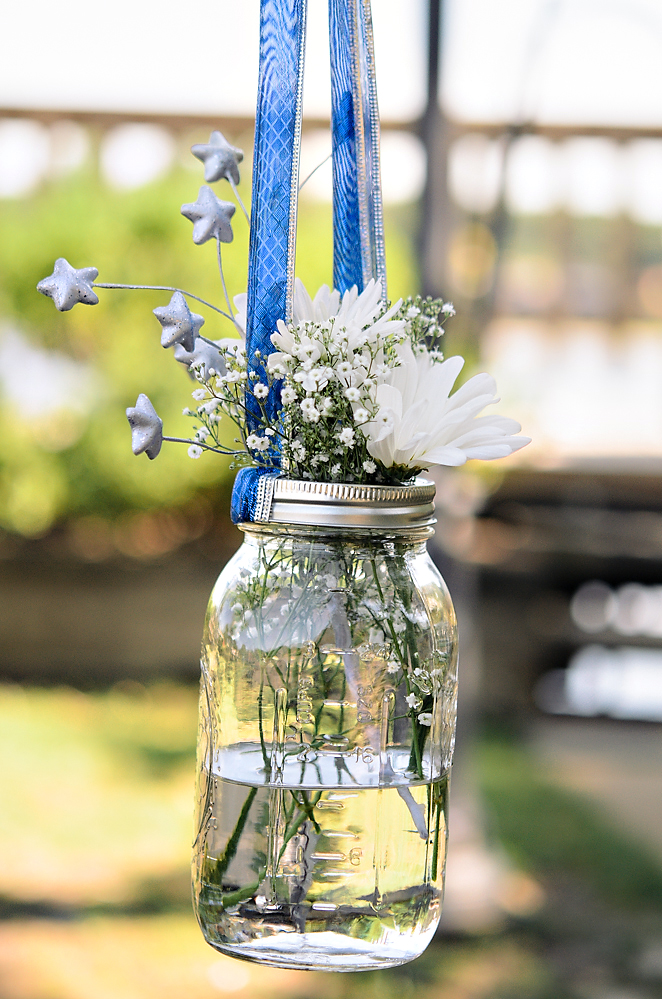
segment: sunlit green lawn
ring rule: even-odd
[[[479,745],[478,762],[490,823],[516,862],[539,880],[548,896],[546,908],[491,935],[461,938],[439,937],[420,960],[402,969],[359,975],[326,975],[257,968],[215,954],[203,941],[190,908],[188,875],[197,701],[196,689],[184,685],[126,683],[104,692],[0,686],[0,801],[0,994],[3,999],[200,999],[231,993],[267,999],[278,996],[380,999],[560,999],[583,996],[549,955],[562,946],[592,947],[605,940],[616,965],[626,968],[641,933],[662,932],[662,874],[639,850],[604,826],[584,804],[541,781],[527,752],[511,740],[488,738]]]
[[[0,895],[78,905],[137,902],[149,889],[148,880],[178,878],[188,863],[192,805],[192,779],[197,703],[195,691],[188,687],[153,686],[148,690],[135,683],[126,692],[118,688],[104,694],[85,694],[69,689],[49,690],[0,687],[0,755],[3,761],[2,786],[3,807],[0,811]]]

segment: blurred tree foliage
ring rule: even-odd
[[[43,534],[62,519],[92,514],[110,519],[130,510],[155,510],[187,504],[200,490],[228,489],[228,460],[210,456],[192,462],[184,446],[166,445],[155,462],[133,457],[124,411],[142,391],[150,396],[170,436],[189,437],[193,423],[181,414],[193,387],[184,368],[159,346],[160,327],[151,310],[170,301],[168,292],[99,291],[100,304],[93,308],[81,305],[62,315],[34,289],[39,280],[52,272],[54,259],[64,255],[74,267],[97,266],[100,281],[178,286],[222,306],[222,296],[213,243],[198,247],[191,242],[191,224],[179,214],[180,204],[195,200],[203,175],[180,167],[163,180],[131,192],[112,192],[91,170],[50,184],[30,199],[0,202],[0,348],[8,330],[15,330],[31,344],[85,363],[95,374],[93,398],[87,411],[68,405],[39,412],[6,393],[0,396],[0,527],[27,535]],[[311,290],[331,280],[332,243],[330,206],[303,200],[300,209],[297,272]],[[417,291],[410,231],[414,221],[411,209],[398,209],[386,218],[390,295],[396,297]],[[231,296],[246,289],[248,233],[243,215],[236,211],[233,244],[223,248],[224,271]],[[31,378],[29,355],[18,350],[8,373],[6,350],[0,385]],[[213,339],[232,334],[233,328],[224,318],[192,302],[195,311],[205,315],[204,334]],[[215,187],[221,198],[231,199],[230,189],[223,183]],[[242,182],[242,197],[249,202],[248,182]],[[244,177],[250,177],[250,167],[244,164]]]

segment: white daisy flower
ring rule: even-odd
[[[441,363],[432,360],[427,351],[415,355],[409,343],[403,343],[398,348],[399,365],[391,369],[385,382],[377,387],[377,402],[380,408],[376,418],[362,428],[368,439],[368,452],[387,468],[395,465],[428,467],[432,465],[461,465],[471,458],[489,460],[507,456],[530,442],[529,437],[517,436],[522,428],[515,420],[499,416],[477,417],[486,406],[498,402],[495,380],[487,374],[476,374],[451,396],[450,391],[465,361],[460,357],[452,357]]]

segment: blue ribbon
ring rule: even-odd
[[[246,344],[249,370],[263,378],[265,371],[264,359],[273,349],[271,338],[279,319],[290,320],[293,300],[305,36],[307,0],[261,0],[259,75],[253,167],[251,225],[249,252]],[[236,476],[231,503],[231,516],[234,523],[253,520],[260,478],[268,471],[260,468],[244,468]],[[253,433],[260,428],[261,412],[251,392],[246,392],[247,428]],[[275,420],[280,406],[280,390],[276,382],[264,404],[269,420]],[[269,457],[278,465],[279,454],[269,452]]]
[[[252,212],[249,255],[246,345],[249,371],[264,377],[266,356],[272,352],[271,338],[279,319],[292,320],[304,58],[307,0],[261,0],[260,43],[260,68],[253,167]],[[382,294],[386,299],[386,284],[381,187],[379,164],[379,125],[370,0],[329,0],[332,91],[334,286],[342,292],[356,285],[360,292],[372,278],[381,280]],[[255,520],[261,478],[278,474],[278,469],[244,468],[236,475],[230,513],[235,523]],[[259,430],[262,414],[251,392],[246,394],[248,432]],[[270,420],[276,419],[280,405],[280,388],[272,387],[264,406]],[[277,465],[278,453],[268,453]]]
[[[260,45],[260,66],[253,167],[251,228],[249,254],[247,318],[247,351],[250,370],[264,373],[263,360],[254,358],[257,349],[264,358],[273,350],[270,337],[276,330],[278,320],[290,320],[293,299],[305,34],[307,0],[261,0]],[[259,409],[249,393],[247,397],[249,430],[256,431],[259,421]],[[280,391],[274,388],[265,402],[270,419],[274,418],[280,406]]]
[[[356,285],[360,292],[371,279],[381,280],[382,294],[386,299],[386,277],[381,186],[379,162],[379,122],[370,0],[329,0],[329,18],[331,53],[334,245],[334,287],[343,292]]]
[[[239,470],[234,483],[231,500],[231,519],[235,524],[255,521],[258,506],[260,483],[265,476],[275,477],[279,474],[277,470],[261,467],[246,467]]]

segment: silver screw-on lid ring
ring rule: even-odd
[[[435,484],[419,477],[411,485],[391,486],[364,485],[275,478],[268,482],[270,496],[264,495],[258,522],[267,523],[326,527],[403,529],[417,527],[429,527],[435,522],[434,507]]]

